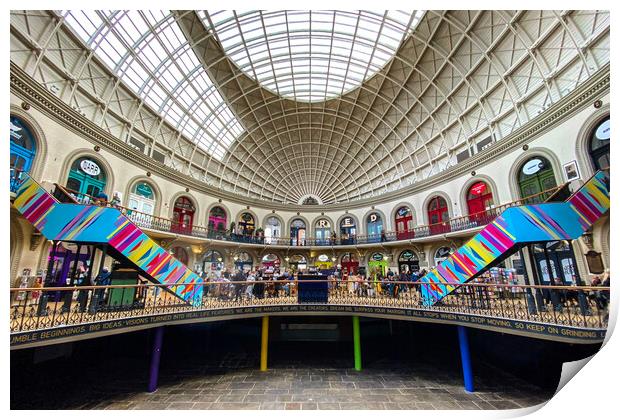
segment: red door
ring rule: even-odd
[[[173,210],[173,217],[171,231],[187,235],[191,234],[195,209],[193,205],[189,199],[185,197],[181,197],[175,202],[175,206]]]
[[[492,205],[493,200],[491,191],[484,182],[478,182],[470,187],[467,198],[468,209],[470,217],[469,216],[470,221],[474,221],[485,224],[490,222],[493,216],[487,209]]]
[[[449,216],[446,200],[439,196],[438,196],[433,198],[429,204],[428,211],[429,225],[430,235],[442,234],[450,231]]]
[[[397,210],[395,218],[397,240],[412,239],[415,235],[413,228],[413,219],[411,210],[407,207],[402,207]]]

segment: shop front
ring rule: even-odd
[[[437,249],[434,256],[434,260],[435,266],[437,266],[442,262],[448,258],[455,250],[453,247],[450,247],[444,246]]]
[[[442,196],[437,196],[430,200],[428,207],[428,217],[430,234],[435,235],[445,233],[450,231],[449,216],[447,201]]]
[[[272,216],[266,220],[265,233],[265,244],[276,244],[281,235],[282,228],[280,220],[276,217]]]
[[[306,225],[304,221],[300,219],[295,219],[291,222],[290,229],[290,242],[292,246],[305,246],[306,230]]]
[[[226,212],[223,208],[219,206],[215,206],[209,211],[208,224],[208,234],[210,238],[221,238],[225,235],[227,227],[227,216]]]
[[[398,258],[399,274],[406,273],[411,273],[418,272],[420,268],[419,260],[417,254],[410,250],[405,250],[400,253]]]
[[[245,271],[249,271],[253,269],[253,260],[251,256],[246,252],[241,252],[234,254],[233,258],[234,262],[234,268],[240,270]]]
[[[359,261],[357,257],[354,253],[346,253],[341,259],[341,267],[343,273],[352,274],[356,274],[359,269]]]
[[[356,226],[355,222],[353,218],[349,216],[342,218],[340,225],[340,241],[342,245],[347,245],[356,243]]]
[[[277,255],[273,254],[268,254],[264,256],[263,256],[261,260],[261,265],[263,269],[271,269],[276,270],[280,268],[281,262]]]
[[[204,255],[202,259],[202,272],[207,274],[212,273],[221,272],[224,268],[224,260],[223,256],[219,251],[215,250],[208,250]]]
[[[175,258],[183,264],[187,266],[189,263],[189,254],[186,248],[181,246],[176,246],[171,249],[170,252]]]
[[[11,116],[10,119],[10,161],[11,183],[11,191],[17,190],[18,180],[21,179],[21,174],[25,172],[30,172],[36,153],[36,141],[30,129],[20,118]]]
[[[249,213],[245,212],[240,215],[239,220],[237,224],[237,234],[245,237],[249,237],[253,236],[255,229],[255,221],[253,215]]]
[[[315,227],[315,233],[316,245],[331,245],[332,240],[331,235],[331,227],[330,222],[326,219],[321,219],[316,222]]]
[[[368,268],[369,276],[373,276],[374,274],[381,275],[385,275],[387,272],[389,267],[388,262],[388,257],[381,253],[372,253],[368,261]]]
[[[190,235],[192,231],[194,215],[195,213],[195,207],[191,200],[188,197],[182,196],[175,201],[173,209],[173,214],[171,230],[177,233]]]
[[[518,178],[519,190],[522,198],[524,198],[541,193],[557,186],[557,185],[553,168],[549,160],[542,156],[535,156],[524,163],[519,170]],[[527,200],[524,204],[528,204]]]
[[[325,274],[333,272],[334,268],[334,261],[326,254],[322,254],[317,256],[315,265],[317,269]]]
[[[384,233],[383,226],[383,222],[381,216],[377,213],[371,213],[367,218],[367,242],[370,243],[380,242],[382,239],[382,233]]]
[[[306,270],[308,267],[308,263],[306,258],[302,255],[294,255],[289,258],[289,262],[288,264],[290,268],[293,272],[298,271]]]
[[[413,214],[411,209],[408,206],[404,206],[397,209],[395,216],[396,235],[398,240],[412,239],[415,235],[413,218]]]
[[[90,198],[84,198],[83,195],[85,195],[96,198],[99,194],[104,192],[106,186],[107,176],[100,163],[94,159],[87,157],[83,157],[74,161],[71,167],[67,183],[67,188],[78,193],[77,201],[81,201],[85,199],[90,200]]]
[[[492,192],[485,182],[480,181],[473,184],[469,189],[467,195],[467,204],[469,217],[470,221],[479,221],[485,224],[487,217],[486,212],[492,208],[493,204],[493,197]]]

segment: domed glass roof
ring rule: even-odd
[[[214,31],[225,52],[242,71],[268,89],[283,97],[305,102],[316,102],[339,96],[357,87],[381,69],[392,57],[409,31],[413,30],[423,15],[423,11],[255,11],[247,12],[225,11],[208,11],[199,13],[206,25]]]

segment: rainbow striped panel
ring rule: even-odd
[[[588,229],[610,208],[609,187],[609,178],[600,170],[564,203],[548,203],[510,208],[506,210],[491,223],[419,281],[427,284],[421,284],[422,300],[424,305],[431,306],[453,291],[458,286],[473,279],[499,259],[516,250],[517,246],[532,243],[559,240],[570,240],[578,238]]]
[[[164,250],[116,209],[98,206],[60,203],[28,175],[23,181],[18,190],[14,204],[15,208],[47,238],[53,240],[101,244],[108,243],[135,264],[151,280],[157,283],[167,285],[172,292],[183,300],[196,306],[200,304],[202,293],[201,279],[187,267]]]

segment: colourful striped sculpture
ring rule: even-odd
[[[610,207],[609,188],[609,178],[600,170],[564,203],[547,203],[510,208],[506,210],[491,223],[419,281],[429,285],[421,284],[423,304],[430,307],[462,284],[475,278],[495,262],[515,251],[520,246],[530,243],[577,239],[599,219]]]
[[[28,175],[19,187],[14,203],[15,208],[47,238],[53,240],[101,244],[107,243],[137,266],[140,271],[153,282],[168,285],[170,291],[188,303],[199,306],[202,296],[202,285],[197,285],[202,279],[158,245],[115,208],[102,207],[90,205],[60,203]]]

